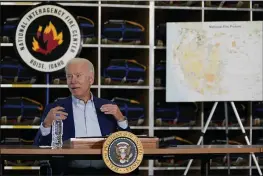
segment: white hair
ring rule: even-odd
[[[69,60],[66,65],[65,68],[65,72],[66,72],[69,65],[71,64],[78,63],[87,64],[90,72],[94,73],[94,67],[92,63],[87,59],[83,58],[74,58],[70,60]]]

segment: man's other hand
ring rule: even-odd
[[[101,106],[100,110],[106,114],[110,114],[114,116],[117,121],[123,121],[125,119],[122,113],[117,105],[113,104],[105,104]]]
[[[68,115],[69,114],[63,111],[65,109],[62,107],[58,106],[56,107],[51,109],[47,115],[44,121],[43,125],[45,128],[53,126],[52,125],[53,120],[59,119],[64,120],[67,118]]]

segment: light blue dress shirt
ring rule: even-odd
[[[75,126],[75,137],[98,137],[102,136],[97,116],[96,111],[96,109],[93,100],[93,96],[91,93],[91,99],[86,103],[82,100],[76,98],[76,97],[72,96],[73,117]],[[106,166],[102,160],[75,160],[69,165],[73,167],[84,168],[88,167],[101,168],[106,167]],[[51,131],[51,127],[45,128],[41,123],[40,128],[41,132],[43,136],[49,135]],[[119,126],[120,127],[124,129],[128,128],[128,123],[126,119],[125,121],[117,122]]]

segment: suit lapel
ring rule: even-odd
[[[93,99],[96,110],[98,120],[102,136],[106,136],[106,134],[109,134],[109,128],[106,128],[108,127],[104,125],[107,125],[107,122],[105,118],[103,117],[105,117],[104,113],[102,113],[100,109],[102,105],[101,101],[97,98],[98,97],[93,96]]]
[[[62,107],[65,107],[65,110],[68,114],[68,116],[66,120],[64,121],[67,123],[63,123],[64,127],[64,133],[68,135],[64,135],[67,136],[69,138],[75,138],[75,127],[74,122],[73,111],[72,102],[72,98],[71,96],[69,97],[65,100],[65,105]]]

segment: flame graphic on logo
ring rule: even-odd
[[[36,52],[42,53],[42,54],[46,55],[52,52],[55,48],[63,43],[63,34],[61,31],[58,35],[57,32],[57,31],[55,27],[52,23],[53,22],[49,22],[49,25],[44,29],[43,34],[42,33],[43,27],[41,26],[38,27],[37,36],[37,41],[34,36],[33,39],[32,45],[33,45],[32,49]],[[46,47],[45,49],[40,46],[39,43],[41,35],[44,35],[42,39]]]

